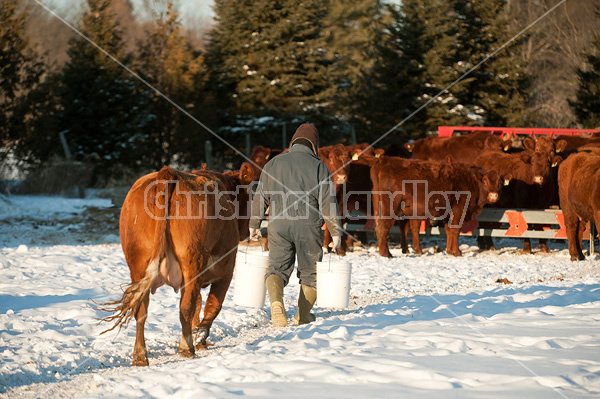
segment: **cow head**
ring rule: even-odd
[[[254,171],[256,167],[248,162],[244,162],[238,171],[223,172],[223,175],[229,178],[226,190],[233,193],[235,197],[237,215],[236,216],[238,224],[239,239],[242,240],[248,238],[249,227],[250,205],[251,198],[250,185],[255,179]]]
[[[375,153],[373,148],[371,147],[367,147],[363,149],[357,148],[349,152],[349,155],[352,160],[357,160],[360,158],[367,157],[371,157],[375,156]]]
[[[566,148],[567,142],[564,140],[560,140],[556,141],[552,138],[547,136],[540,136],[535,139],[529,138],[525,138],[522,143],[524,148],[528,150],[539,152],[545,152],[549,154],[553,157],[556,153],[560,153]]]
[[[257,179],[259,178],[262,171],[262,169],[265,165],[270,159],[271,155],[271,149],[259,145],[254,147],[253,148],[250,157],[251,162],[250,164],[253,170],[254,177]]]
[[[491,204],[496,203],[499,199],[502,191],[502,187],[505,182],[507,178],[510,180],[510,177],[503,177],[495,170],[489,170],[484,173],[482,180],[482,190],[483,198],[485,198],[485,202]]]
[[[340,144],[323,149],[325,150],[319,149],[319,155],[322,161],[327,167],[332,176],[332,181],[336,184],[342,184],[346,182],[348,178],[349,166],[349,157],[348,152],[344,146]]]
[[[534,184],[541,185],[550,178],[551,168],[552,164],[554,161],[554,155],[550,155],[546,152],[537,151],[532,154],[531,159],[532,182],[529,182]]]

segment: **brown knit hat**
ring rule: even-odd
[[[306,139],[312,144],[315,155],[318,154],[319,140],[319,135],[318,131],[314,125],[308,123],[304,123],[298,127],[292,138],[290,142],[290,147],[293,145],[295,140],[302,138]]]

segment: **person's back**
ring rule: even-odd
[[[321,228],[324,219],[339,245],[341,230],[338,218],[339,213],[330,174],[325,165],[317,158],[318,140],[318,132],[315,127],[309,124],[303,124],[298,128],[290,143],[290,150],[274,158],[264,166],[252,204],[252,214],[250,222],[250,236],[257,234],[266,210],[270,204],[268,232],[269,250],[269,269],[265,278],[271,304],[272,320],[274,326],[287,326],[287,318],[283,304],[283,288],[288,282],[293,269],[296,255],[298,256],[298,273],[301,285],[298,312],[295,319],[299,323],[307,323],[311,321],[309,312],[316,298],[316,262],[322,259],[323,234]]]
[[[289,151],[274,158],[268,163],[263,170],[265,177],[262,181],[262,189],[269,192],[269,198],[271,206],[270,213],[270,222],[292,221],[322,226],[323,222],[322,214],[326,217],[335,218],[337,210],[335,201],[331,202],[332,187],[329,172],[326,167],[308,146],[295,143]]]

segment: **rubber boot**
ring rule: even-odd
[[[271,322],[274,327],[286,327],[288,323],[283,300],[283,291],[285,282],[282,278],[276,275],[270,275],[266,280],[266,285],[271,305]]]
[[[294,324],[298,325],[301,324],[308,324],[316,319],[315,315],[310,313],[310,309],[311,310],[316,300],[317,294],[316,290],[310,287],[305,285],[301,285],[298,302],[298,311],[294,318]]]

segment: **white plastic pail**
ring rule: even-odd
[[[266,293],[265,278],[267,272],[269,259],[268,252],[238,252],[237,255],[235,271],[234,304],[241,306],[258,308],[264,306]]]
[[[351,281],[351,264],[347,262],[337,261],[324,261],[322,262],[317,262],[317,303],[319,307],[338,308],[345,308],[348,306]]]

